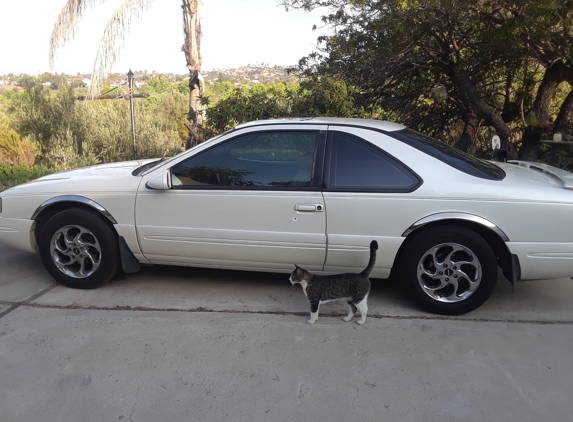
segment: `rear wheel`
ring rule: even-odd
[[[100,217],[88,211],[81,209],[71,209],[60,212],[47,221],[41,232],[39,242],[40,254],[45,267],[52,276],[63,285],[74,288],[89,289],[97,287],[112,279],[118,272],[120,263],[118,241],[115,231]]]
[[[403,284],[414,301],[422,308],[433,313],[448,315],[455,315],[470,312],[483,304],[492,292],[497,280],[497,261],[489,244],[479,235],[471,230],[455,226],[432,227],[417,234],[409,240],[403,252],[400,268],[400,276]]]

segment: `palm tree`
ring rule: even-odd
[[[107,78],[109,72],[116,62],[120,51],[119,45],[129,30],[132,21],[139,18],[142,12],[148,9],[153,0],[123,0],[113,14],[106,27],[97,52],[94,65],[90,90],[91,95],[96,95]],[[201,115],[197,113],[201,62],[200,42],[201,38],[201,29],[198,17],[198,0],[182,0],[184,42],[182,47],[193,86],[189,95],[190,120],[188,145],[202,141],[196,129],[197,125],[201,123]],[[103,0],[68,0],[56,20],[52,34],[49,50],[50,65],[53,66],[57,50],[65,46],[73,37],[84,12]]]

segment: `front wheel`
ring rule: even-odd
[[[489,244],[479,235],[471,230],[455,226],[444,226],[427,229],[411,238],[403,251],[400,269],[400,279],[414,301],[422,308],[433,313],[448,315],[457,315],[469,312],[482,305],[490,295],[494,288],[497,280],[497,261]]]
[[[97,287],[112,279],[118,272],[120,263],[118,242],[116,232],[102,218],[88,211],[81,209],[70,209],[58,213],[48,220],[41,232],[39,242],[40,254],[44,265],[53,278],[67,287],[83,289],[89,289]]]

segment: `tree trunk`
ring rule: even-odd
[[[480,120],[474,115],[467,115],[462,118],[465,124],[463,132],[459,140],[456,142],[455,147],[467,153],[476,139],[480,124]]]
[[[569,93],[565,99],[562,104],[559,112],[554,124],[554,132],[560,132],[566,134],[570,134],[573,129],[573,88]]]
[[[573,70],[562,62],[557,62],[546,69],[544,76],[537,90],[536,98],[534,102],[533,109],[539,124],[544,124],[549,122],[549,106],[555,95],[555,93],[559,85],[566,80],[570,80],[573,79]]]
[[[459,93],[467,115],[473,115],[480,119],[482,119],[487,126],[493,126],[500,137],[502,148],[507,148],[511,156],[509,138],[510,140],[511,130],[503,120],[499,111],[490,105],[480,96],[474,83],[470,78],[467,72],[463,70],[457,64],[453,64],[446,68],[446,73],[450,78]]]
[[[562,82],[573,80],[573,69],[561,62],[557,62],[546,69],[544,76],[538,88],[533,108],[538,124],[545,124],[549,123],[549,106],[555,95],[557,88]],[[528,161],[537,161],[539,150],[539,142],[542,134],[527,126],[522,136],[522,144],[519,154],[519,158]],[[555,127],[566,124],[565,121],[567,114],[571,115],[571,105],[567,105],[568,102],[573,102],[573,97],[570,93],[562,105]],[[569,112],[566,111],[569,107]]]
[[[537,161],[539,153],[539,142],[541,138],[541,133],[534,131],[531,126],[527,126],[524,131],[522,135],[522,143],[521,147],[519,151],[519,159],[526,161]]]
[[[183,27],[185,39],[182,49],[185,55],[187,66],[189,70],[191,81],[196,74],[198,77],[201,67],[201,54],[200,50],[201,34],[201,29],[198,14],[198,0],[182,0],[183,22]],[[203,141],[196,127],[202,123],[202,116],[199,111],[200,106],[198,97],[200,92],[199,83],[197,78],[194,79],[197,81],[190,86],[189,103],[189,118],[187,147],[193,146]]]

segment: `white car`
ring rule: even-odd
[[[106,164],[53,174],[0,193],[0,243],[40,254],[48,271],[57,281],[72,288],[94,288],[114,277],[118,271],[135,272],[144,263],[290,273],[296,264],[315,273],[360,272],[368,261],[370,241],[377,240],[379,247],[373,278],[385,278],[395,271],[414,300],[427,311],[444,314],[461,314],[479,307],[490,295],[496,282],[499,266],[509,281],[573,277],[573,189],[573,174],[538,163],[496,163],[480,160],[398,124],[373,120],[312,118],[252,122],[241,125],[171,159]]]

